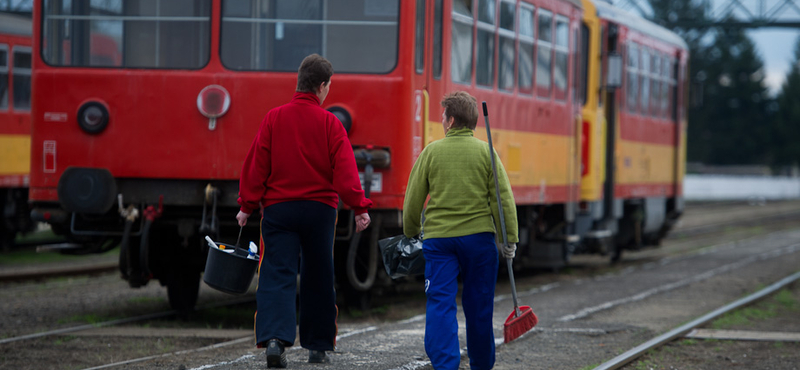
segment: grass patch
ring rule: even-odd
[[[777,293],[774,299],[777,303],[787,309],[792,310],[798,310],[798,304],[797,300],[793,297],[792,293],[787,289],[784,289]]]
[[[657,364],[648,359],[644,359],[646,360],[640,360],[633,364],[635,370],[649,370],[659,368]]]
[[[50,251],[39,253],[32,249],[23,249],[21,250],[16,250],[6,253],[0,253],[0,266],[15,266],[52,263],[81,260],[86,258],[86,256],[76,255],[68,255],[62,254],[56,251]],[[119,255],[119,249],[118,247],[102,254],[103,256],[110,255]]]
[[[60,337],[54,341],[54,344],[57,345],[61,345],[71,341],[77,338],[77,337],[73,335],[68,335],[70,336],[66,336]]]
[[[81,322],[93,325],[96,325],[105,321],[110,321],[116,319],[112,317],[105,317],[94,314],[86,314],[84,315],[76,315],[66,318],[58,320],[58,324],[64,324]]]
[[[580,370],[591,370],[595,368],[601,364],[597,363],[595,364],[593,364],[585,366],[579,369]]]
[[[780,310],[798,310],[798,304],[796,300],[788,289],[783,289],[777,293],[768,300],[761,302],[751,307],[746,307],[726,314],[711,323],[711,327],[715,329],[724,329],[739,326],[752,326],[755,321],[763,320],[777,316]]]
[[[17,234],[14,241],[16,243],[37,243],[66,240],[61,236],[55,234],[52,230],[48,229],[47,230],[37,231],[26,234]]]
[[[127,299],[128,303],[133,304],[141,304],[158,303],[165,302],[165,299],[162,297],[135,297]]]

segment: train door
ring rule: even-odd
[[[440,121],[440,111],[435,103],[441,96],[443,87],[441,83],[442,71],[443,10],[444,0],[416,0],[415,21],[414,92],[413,111],[413,153],[414,159],[419,155],[423,147],[432,141],[430,130],[436,129],[435,123]]]
[[[426,72],[426,94],[425,98],[426,104],[425,120],[423,130],[424,134],[423,141],[423,146],[428,144],[433,140],[430,134],[433,130],[441,129],[436,124],[441,121],[441,109],[439,103],[445,92],[444,89],[443,73],[444,67],[443,58],[444,42],[444,24],[445,4],[444,0],[427,0],[428,18],[429,31],[426,33],[427,37],[428,51],[428,68]]]
[[[430,64],[427,60],[429,55],[427,43],[428,43],[427,36],[430,32],[429,15],[428,17],[430,0],[415,0],[414,39],[414,47],[412,87],[413,91],[412,112],[413,121],[412,126],[412,150],[413,160],[415,161],[424,146],[425,120],[428,105],[427,100],[427,76],[430,72]]]
[[[674,151],[673,200],[671,207],[672,215],[671,219],[676,219],[682,212],[684,207],[682,189],[685,158],[685,121],[682,114],[685,102],[681,93],[686,86],[684,83],[685,77],[685,68],[686,50],[679,50],[671,63],[672,67],[670,72],[669,81],[673,86],[670,98],[672,102],[669,106],[671,110],[668,114],[675,133]]]

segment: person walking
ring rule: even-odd
[[[260,264],[258,269],[257,310],[255,317],[256,346],[265,349],[268,367],[283,368],[287,366],[285,347],[294,345],[296,334],[296,275],[300,272],[299,333],[301,346],[309,350],[309,363],[326,363],[331,361],[325,352],[334,350],[337,331],[337,312],[334,284],[333,243],[339,198],[355,211],[356,233],[370,226],[370,218],[367,210],[373,205],[362,190],[352,147],[342,123],[331,113],[320,107],[330,91],[333,69],[330,62],[316,53],[304,58],[299,68],[296,92],[290,102],[269,111],[260,126],[242,167],[238,202],[241,207],[236,217],[238,224],[243,227],[251,214],[262,207]]]
[[[501,230],[494,180],[488,143],[473,137],[479,115],[476,99],[467,93],[459,91],[446,95],[440,104],[445,108],[441,118],[446,137],[426,146],[415,163],[409,177],[403,209],[404,235],[411,238],[424,231],[423,252],[425,259],[426,324],[424,342],[426,351],[435,370],[454,370],[459,368],[460,360],[456,299],[459,274],[463,280],[462,305],[466,319],[467,345],[471,369],[476,370],[491,369],[495,362],[495,345],[492,324],[494,294],[499,263],[496,236]],[[498,158],[498,178],[510,245],[501,252],[506,258],[513,258],[518,240],[518,229],[515,203],[509,181],[504,168]],[[427,196],[431,196],[424,211],[424,225],[421,225],[421,216]]]

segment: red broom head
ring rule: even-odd
[[[511,312],[504,325],[504,342],[508,343],[521,336],[530,330],[536,325],[538,324],[538,318],[529,306],[520,306],[520,316],[516,317],[514,311]]]

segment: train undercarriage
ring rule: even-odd
[[[134,289],[155,280],[166,287],[170,305],[180,312],[188,312],[195,306],[208,248],[204,239],[205,235],[225,243],[235,243],[240,230],[235,219],[236,211],[237,182],[229,181],[212,184],[193,181],[141,180],[117,179],[118,196],[114,205],[104,213],[70,212],[55,204],[37,204],[30,216],[35,220],[50,223],[56,233],[66,236],[81,248],[66,250],[70,253],[102,253],[120,245],[119,263],[120,275]],[[616,200],[613,212],[604,212],[600,203],[568,205],[563,204],[518,206],[520,241],[514,269],[543,268],[557,271],[567,265],[572,255],[586,253],[609,255],[612,262],[620,259],[623,250],[658,245],[680,215],[680,205],[672,198],[654,201],[646,199]],[[370,210],[372,225],[362,233],[354,233],[353,212],[340,207],[334,244],[334,254],[337,290],[347,308],[369,309],[371,296],[392,287],[394,283],[385,272],[377,244],[378,240],[402,233],[402,210]],[[245,243],[259,240],[259,217],[253,214],[240,239]]]

